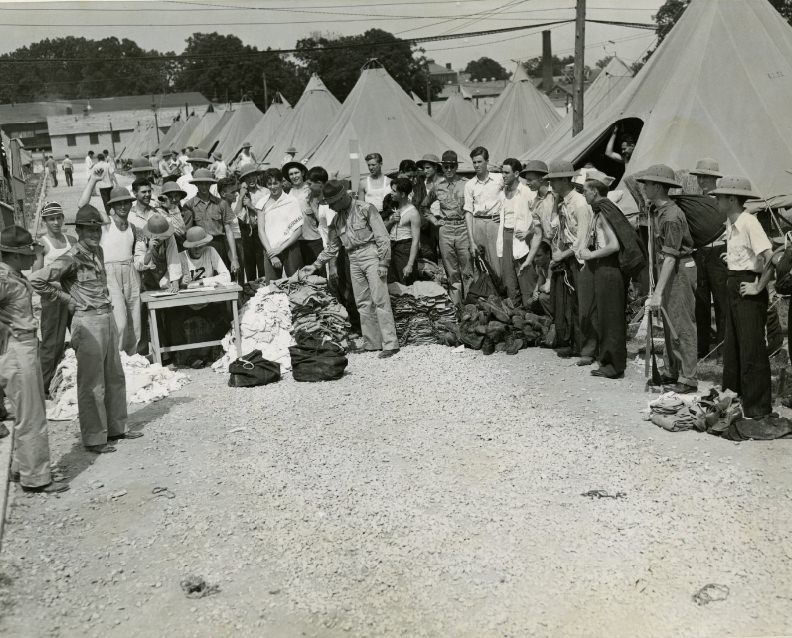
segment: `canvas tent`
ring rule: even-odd
[[[180,152],[182,148],[185,148],[184,141],[196,127],[202,118],[201,116],[192,115],[184,122],[181,128],[174,137],[170,140],[169,147],[174,149]]]
[[[517,157],[546,138],[562,118],[548,98],[535,87],[523,68],[522,64],[518,63],[513,78],[483,118],[464,141],[469,148],[481,145],[487,148],[492,162],[500,162],[509,157]]]
[[[618,98],[632,79],[634,75],[630,67],[617,56],[613,56],[584,94],[584,126],[607,110]],[[572,138],[572,128],[573,114],[571,110],[554,129],[546,139],[520,157],[522,161],[538,158],[553,157],[558,148],[569,142]]]
[[[157,133],[153,122],[145,121],[138,124],[129,140],[119,154],[117,159],[133,159],[141,157],[150,152],[158,146],[157,137]]]
[[[472,99],[464,98],[461,92],[453,95],[445,102],[440,106],[434,118],[442,127],[456,138],[460,140],[464,140],[482,119],[482,115],[473,103]]]
[[[297,151],[296,158],[301,159],[317,146],[328,132],[342,106],[317,75],[312,75],[300,99],[292,110],[287,112],[276,129],[272,151],[263,156],[256,155],[257,159],[274,165],[282,158],[289,147],[294,147]]]
[[[213,150],[217,144],[224,129],[234,112],[230,110],[224,110],[204,138],[197,143],[192,145],[207,151]]]
[[[277,93],[274,99],[255,128],[251,133],[249,140],[253,146],[253,150],[257,160],[274,166],[281,159],[273,160],[272,152],[274,144],[287,115],[293,110],[281,94]]]
[[[470,170],[469,151],[465,146],[446,131],[412,100],[384,68],[364,68],[358,81],[346,99],[324,141],[307,158],[312,166],[321,165],[332,174],[337,173],[340,178],[349,177],[351,172],[350,157],[350,140],[357,140],[359,149],[359,160],[360,174],[367,174],[365,155],[371,152],[379,152],[383,157],[383,171],[387,173],[396,172],[400,161],[406,158],[417,160],[427,153],[440,154],[446,150],[457,151],[462,170]]]
[[[227,162],[231,162],[240,150],[243,143],[249,140],[252,131],[263,117],[263,113],[251,102],[243,102],[235,106],[231,116],[219,136],[219,142],[214,151],[221,152]]]
[[[179,116],[179,119],[174,120],[165,135],[161,137],[157,151],[170,150],[173,140],[185,125]]]
[[[657,163],[665,163],[678,170],[693,167],[699,157],[717,158],[723,174],[737,174],[750,178],[756,190],[766,196],[790,191],[790,176],[785,172],[792,164],[792,29],[767,0],[693,0],[669,34],[614,104],[567,143],[539,158],[564,157],[580,165],[590,160],[597,166],[615,123],[643,125],[627,172],[634,173]]]
[[[192,130],[179,137],[179,150],[189,146],[198,147],[221,119],[223,112],[219,112],[214,109],[205,113],[196,123]]]

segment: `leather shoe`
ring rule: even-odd
[[[116,452],[117,449],[111,445],[103,444],[105,445],[86,446],[85,449],[90,452],[96,454],[103,454]]]
[[[34,487],[22,486],[23,491],[31,493],[43,493],[47,494],[64,492],[70,489],[68,483],[62,483],[51,482],[43,486]]]
[[[398,353],[401,349],[390,349],[386,350],[383,350],[378,356],[378,358],[383,359],[391,357]]]
[[[664,390],[675,393],[680,394],[692,394],[697,392],[697,388],[698,387],[679,382],[672,385],[664,386]]]
[[[582,367],[591,365],[594,363],[594,359],[591,357],[581,357],[576,363],[577,366]]]
[[[123,434],[114,436],[109,436],[107,440],[113,440],[113,441],[117,440],[126,439],[136,439],[142,437],[144,434],[138,431],[129,431]]]

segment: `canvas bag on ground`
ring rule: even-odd
[[[337,344],[328,341],[322,342],[315,339],[301,339],[296,346],[289,347],[293,377],[296,381],[307,382],[329,381],[340,379],[343,375],[348,362],[344,349]]]
[[[264,359],[260,350],[254,350],[229,364],[230,379],[228,383],[229,387],[253,387],[273,383],[281,380],[280,364]]]
[[[500,296],[498,287],[495,281],[495,277],[488,263],[482,257],[476,257],[474,264],[476,272],[475,271],[473,282],[470,286],[465,299],[465,304],[475,304],[479,298],[486,299],[492,295]]]

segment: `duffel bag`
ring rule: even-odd
[[[281,380],[280,364],[264,359],[260,350],[255,350],[229,364],[230,377],[228,383],[229,387],[253,387],[273,383]]]
[[[709,196],[699,195],[684,194],[680,195],[672,195],[671,198],[683,212],[686,218],[695,249],[706,246],[717,240],[725,231],[726,215],[720,212],[715,199]]]
[[[340,379],[343,375],[348,362],[344,349],[333,342],[315,343],[305,343],[289,347],[292,367],[292,376],[296,381],[307,382],[329,381]]]

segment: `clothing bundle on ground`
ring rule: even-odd
[[[292,375],[295,381],[312,382],[337,380],[341,378],[348,363],[345,349],[336,343],[303,334],[297,339],[297,345],[289,348],[292,366]]]
[[[229,364],[229,387],[253,387],[273,383],[281,380],[280,364],[269,361],[263,358],[260,350],[255,350],[237,359]]]
[[[672,392],[664,394],[649,403],[647,420],[668,431],[675,432],[694,430],[707,433],[734,441],[753,440],[770,440],[782,438],[792,438],[792,420],[780,417],[775,413],[765,417],[755,419],[743,417],[740,401],[735,393],[728,391],[719,392],[714,388],[706,395],[687,400]]]
[[[391,305],[400,347],[411,345],[425,345],[434,344],[457,345],[456,333],[457,327],[456,314],[453,302],[444,288],[433,281],[418,281],[409,286],[396,283],[389,284],[388,289],[391,299]]]
[[[266,285],[258,288],[253,296],[240,309],[240,322],[242,341],[242,353],[248,353],[257,349],[265,360],[280,364],[282,372],[290,369],[289,346],[293,344],[291,334],[292,326],[290,306],[288,296],[273,285]],[[230,365],[237,357],[233,331],[229,331],[221,342],[225,354],[212,367],[216,372],[227,373]]]
[[[461,321],[458,328],[457,335],[459,342],[472,349],[481,349],[484,354],[491,354],[496,351],[504,351],[510,354],[515,354],[521,349],[534,346],[547,345],[547,340],[552,338],[552,320],[548,317],[536,315],[515,306],[510,299],[502,300],[496,295],[492,295],[486,299],[480,298],[474,303],[465,304]]]
[[[291,311],[292,325],[292,336],[298,343],[305,337],[313,340],[334,342],[343,348],[347,348],[351,327],[346,309],[328,291],[326,279],[316,276],[300,277],[298,272],[294,277],[274,283],[278,288],[288,296]]]
[[[128,403],[136,403],[145,404],[165,398],[188,383],[189,377],[184,373],[171,370],[158,364],[150,364],[147,359],[139,355],[129,356],[121,351],[120,356],[126,380],[126,393]],[[64,357],[57,369],[50,387],[52,401],[47,403],[47,419],[52,420],[71,420],[78,417],[77,392],[77,362],[74,350],[70,348],[66,352]]]

